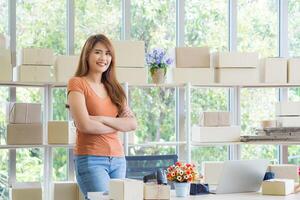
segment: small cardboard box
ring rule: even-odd
[[[297,165],[289,164],[281,164],[279,165],[269,165],[268,171],[273,172],[275,174],[275,178],[278,179],[292,179],[297,183],[299,182],[298,167]]]
[[[288,60],[288,83],[295,83],[299,84],[300,82],[300,75],[299,77],[300,71],[300,58],[292,58]]]
[[[300,102],[277,102],[275,106],[275,112],[276,116],[299,116],[300,114]]]
[[[277,117],[276,120],[277,118],[277,123],[279,127],[300,127],[300,117],[297,117],[289,116],[287,117]]]
[[[261,82],[270,83],[287,83],[287,59],[283,58],[265,58],[260,61],[260,76]]]
[[[42,122],[41,115],[41,104],[37,103],[19,103],[11,102],[13,103],[8,103],[6,107],[7,117],[7,122],[13,124],[19,124],[19,123],[23,124],[36,123],[40,123]]]
[[[19,52],[18,57],[18,65],[53,65],[54,63],[54,57],[53,50],[48,48],[24,48]]]
[[[74,56],[76,55],[70,56],[65,55],[61,55],[56,57],[54,68],[55,68],[56,76],[56,82],[58,82],[67,83],[70,78],[75,74],[79,60],[79,56]]]
[[[10,145],[18,145],[37,144],[43,144],[43,125],[40,123],[36,123],[32,124],[8,124],[7,127],[7,144]]]
[[[4,35],[2,34],[0,34],[0,49],[2,49],[6,48],[6,39]],[[1,60],[1,59],[0,58],[0,60]]]
[[[217,68],[257,68],[259,63],[258,57],[258,53],[256,52],[219,52],[214,54],[213,53],[214,66]]]
[[[144,184],[144,199],[147,200],[166,200],[170,199],[170,186],[168,185],[162,185],[154,184],[148,183],[150,184]]]
[[[126,82],[130,84],[146,84],[148,81],[148,72],[146,68],[128,68],[122,67],[124,68],[116,68],[116,75],[119,82],[122,83]]]
[[[144,187],[144,183],[142,181],[130,179],[111,179],[109,183],[109,197],[110,199],[119,200],[143,200]]]
[[[197,142],[236,142],[240,141],[240,133],[241,131],[239,126],[234,126],[214,127],[207,127],[193,126],[192,129],[192,141]]]
[[[214,81],[214,73],[212,69],[210,68],[173,68],[173,82],[178,83],[184,83],[191,82],[191,84],[206,84],[213,83]]]
[[[51,66],[24,65],[23,65],[16,67],[17,73],[17,80],[21,82],[37,82],[42,83],[49,82],[53,82],[55,78],[54,79],[53,67]]]
[[[78,186],[76,182],[54,182],[52,186],[52,200],[79,200],[83,199],[80,191]]]
[[[10,49],[1,49],[0,47],[0,72],[1,70],[0,77],[0,81],[12,81],[12,71],[11,58],[11,53]]]
[[[230,118],[230,112],[201,112],[200,115],[200,125],[203,126],[207,127],[224,126],[229,126],[231,125]]]
[[[210,51],[209,47],[177,47],[176,50],[176,67],[179,68],[209,68],[210,66]]]
[[[13,200],[42,200],[42,188],[40,187],[36,187],[38,188],[10,188],[10,199]]]
[[[74,144],[76,141],[76,129],[72,122],[66,121],[48,121],[48,144]]]
[[[220,177],[223,169],[224,163],[225,162],[208,161],[206,161],[202,163],[202,166],[204,178],[204,183],[208,184],[217,185],[219,182]]]
[[[259,75],[258,68],[218,68],[216,69],[215,70],[215,80],[217,83],[230,84],[255,84],[259,82]]]
[[[129,68],[127,67],[139,68],[143,68],[145,65],[145,46],[143,41],[129,41],[124,40],[120,41],[114,41],[112,42],[115,50],[116,60],[116,66],[119,67],[124,67]]]
[[[264,181],[263,180],[262,187],[262,194],[265,195],[280,195],[284,196],[289,194],[294,193],[294,189],[295,181],[292,179],[272,179]]]

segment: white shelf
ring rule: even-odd
[[[53,147],[59,147],[72,148],[76,145],[74,144],[31,144],[29,145],[0,145],[0,149],[9,149],[26,148],[36,148]]]
[[[300,143],[300,141],[290,141],[272,140],[265,140],[261,141],[257,141],[241,142],[191,142],[191,145],[194,146],[218,146],[233,145],[237,145],[235,144],[241,145],[245,144],[268,145],[299,145]]]

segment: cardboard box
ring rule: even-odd
[[[277,123],[279,127],[300,127],[300,117],[295,117],[289,116],[287,117],[277,117]]]
[[[74,56],[76,55],[71,56],[61,55],[56,57],[54,68],[55,68],[56,82],[58,82],[67,83],[70,78],[75,74],[79,61],[79,56]]]
[[[223,169],[224,163],[225,162],[208,161],[206,161],[202,163],[202,166],[204,178],[204,183],[215,185],[217,185],[219,182],[220,177]]]
[[[176,83],[184,83],[191,82],[191,84],[209,84],[214,82],[214,73],[212,69],[210,68],[173,68],[173,82]]]
[[[270,83],[287,83],[287,59],[283,58],[265,58],[260,61],[261,63],[260,72],[260,76],[261,82]]]
[[[215,69],[215,80],[217,83],[230,84],[255,84],[259,82],[259,74],[257,68],[217,68],[219,69]]]
[[[11,200],[42,200],[42,188],[40,187],[36,187],[38,188],[10,188],[10,196]]]
[[[257,68],[258,66],[259,61],[258,58],[258,53],[256,52],[247,52],[249,53],[243,52],[219,52],[214,54],[213,53],[214,66],[217,68]]]
[[[130,179],[111,179],[109,183],[109,197],[110,199],[119,200],[143,200],[144,184],[142,181]]]
[[[277,179],[295,179],[293,180],[297,183],[299,182],[298,167],[297,165],[289,164],[282,164],[278,165],[269,165],[268,171],[273,172],[274,172],[276,180]]]
[[[210,51],[209,47],[177,47],[176,50],[176,67],[179,68],[209,68],[210,66]]]
[[[54,182],[52,186],[52,200],[84,200],[84,198],[76,182]]]
[[[41,110],[41,104],[37,103],[19,103],[11,102],[13,103],[8,103],[6,108],[7,116],[7,122],[12,124],[25,123],[23,124],[36,123],[42,123]]]
[[[125,68],[116,68],[116,75],[119,82],[122,83],[126,82],[130,84],[146,84],[148,81],[148,72],[147,68],[127,68],[123,67]]]
[[[0,34],[0,50],[6,48],[6,39],[4,35],[2,34]]]
[[[18,65],[53,65],[54,63],[54,57],[53,50],[48,48],[24,48],[19,52],[18,57]]]
[[[295,183],[293,179],[272,179],[264,181],[263,180],[262,187],[262,194],[265,195],[280,195],[284,196],[289,194],[294,193],[294,187]]]
[[[119,67],[127,67],[125,68],[131,67],[135,67],[133,68],[139,67],[143,68],[145,65],[145,46],[143,41],[129,41],[124,40],[120,41],[114,41],[112,42],[115,50],[116,60],[116,66]]]
[[[0,77],[0,81],[12,81],[12,71],[11,58],[11,53],[10,49],[1,49],[0,47],[0,72],[1,70]]]
[[[209,127],[222,126],[229,126],[231,125],[230,118],[230,112],[203,112],[201,113],[200,114],[200,121],[199,121],[201,126]]]
[[[17,75],[17,80],[21,82],[37,82],[41,83],[50,82],[54,82],[55,80],[54,76],[53,67],[51,66],[24,65],[23,65],[16,67],[17,72],[16,72],[18,76]]]
[[[37,144],[43,144],[43,125],[40,123],[35,123],[33,124],[8,124],[7,127],[7,145],[18,145]]]
[[[292,58],[288,60],[288,83],[298,83],[299,85],[300,81],[300,75],[299,77],[300,71],[300,58]]]
[[[277,102],[275,106],[275,112],[276,116],[299,116],[300,114],[300,102]]]
[[[214,127],[207,127],[193,126],[192,129],[192,141],[195,142],[236,142],[240,141],[240,133],[241,131],[239,126],[234,126]]]
[[[144,199],[147,200],[147,199],[152,200],[165,200],[170,199],[170,186],[168,185],[162,185],[154,184],[148,183],[150,184],[144,184]]]
[[[76,143],[76,128],[73,124],[73,122],[65,121],[48,121],[48,144],[72,144]]]

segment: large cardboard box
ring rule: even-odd
[[[54,182],[52,186],[52,200],[84,200],[84,198],[76,182]]]
[[[231,125],[230,118],[230,112],[201,112],[200,115],[200,119],[199,121],[201,126],[209,127],[222,126],[229,126]]]
[[[42,121],[41,114],[42,116],[41,109],[41,104],[37,103],[19,103],[11,102],[13,103],[8,103],[6,108],[7,116],[7,122],[12,124],[25,123],[23,124],[36,123],[41,123]]]
[[[19,52],[18,57],[18,65],[53,65],[54,63],[54,57],[53,50],[48,48],[24,48]]]
[[[147,68],[127,68],[123,67],[125,68],[116,68],[116,75],[119,82],[122,83],[126,82],[130,84],[146,84],[148,81],[148,73]]]
[[[114,41],[112,42],[114,46],[116,57],[116,66],[119,67],[124,67],[129,68],[127,67],[132,67],[136,68],[137,67],[142,67],[142,69],[145,65],[145,46],[143,41],[129,41],[124,40],[122,41]]]
[[[275,106],[275,112],[276,116],[299,116],[300,114],[300,102],[277,102]]]
[[[17,80],[21,82],[37,82],[41,83],[50,82],[54,82],[55,80],[53,69],[53,67],[51,66],[46,66],[28,65],[21,65],[16,68],[17,74]]]
[[[262,187],[262,194],[265,195],[280,195],[284,196],[289,194],[294,193],[294,187],[295,183],[293,179],[272,179],[264,181],[263,180]]]
[[[170,199],[170,186],[168,185],[161,185],[149,183],[145,184],[144,185],[144,199],[147,200],[166,200]]]
[[[298,167],[297,165],[289,164],[281,164],[279,165],[269,165],[268,171],[274,172],[275,176],[275,178],[280,179],[293,179],[297,183],[299,182]]]
[[[288,60],[288,83],[295,83],[299,84],[300,82],[300,58],[292,58]]]
[[[0,72],[1,70],[0,77],[0,81],[12,81],[12,72],[11,57],[11,53],[10,49],[4,49],[0,48]]]
[[[212,84],[214,81],[214,74],[213,69],[209,68],[173,68],[173,82],[176,83],[185,83],[189,82],[192,84]]]
[[[220,52],[213,54],[214,66],[217,68],[254,68],[258,67],[259,60],[258,59],[258,53],[256,52]]]
[[[10,199],[13,200],[42,200],[42,189],[41,187],[37,187],[35,188],[10,188]]]
[[[0,34],[0,49],[2,49],[6,48],[6,39],[4,35],[2,34]],[[0,58],[0,60],[1,60],[1,59]]]
[[[72,122],[66,121],[48,121],[48,144],[74,144],[76,141],[76,128],[73,124]]]
[[[192,141],[195,142],[236,142],[240,141],[240,133],[241,131],[239,126],[234,126],[214,127],[207,127],[193,126],[192,129]]]
[[[265,58],[260,61],[260,78],[261,82],[270,83],[287,83],[287,59],[283,58]]]
[[[209,68],[210,66],[210,51],[209,47],[177,47],[176,50],[176,67],[180,68],[184,67],[182,68]]]
[[[142,181],[130,179],[111,179],[109,183],[109,197],[110,199],[119,200],[143,200],[144,187],[144,183]]]
[[[10,145],[18,145],[37,144],[43,144],[43,125],[40,123],[36,123],[32,124],[8,124],[7,127],[7,144]]]
[[[215,79],[217,83],[230,84],[257,84],[259,81],[259,76],[258,69],[256,68],[217,68],[219,69],[215,69]]]
[[[79,60],[79,56],[74,55],[70,56],[65,55],[61,55],[56,57],[55,63],[54,67],[55,67],[56,78],[56,82],[60,82],[67,83],[70,78],[75,74]]]
[[[202,163],[202,166],[204,178],[204,183],[213,185],[217,185],[219,182],[220,177],[223,169],[224,163],[225,162],[211,161],[206,161]]]
[[[276,118],[278,126],[281,127],[300,127],[300,117],[297,117],[290,116],[286,117],[278,117]]]

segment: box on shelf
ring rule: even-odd
[[[185,83],[189,82],[192,84],[209,84],[214,83],[214,74],[213,69],[209,68],[173,68],[173,82],[176,83]]]
[[[265,58],[260,61],[260,81],[266,83],[287,83],[287,59],[283,58]]]
[[[144,199],[147,200],[166,200],[170,199],[170,186],[168,185],[162,185],[149,183],[145,183],[147,184],[144,184]]]
[[[258,53],[256,52],[216,52],[218,53],[214,53],[213,56],[214,64],[215,68],[257,68],[258,66],[259,61],[258,58]]]
[[[144,187],[144,183],[142,181],[130,179],[111,179],[109,183],[109,197],[110,199],[119,200],[143,200]]]
[[[300,127],[300,116],[298,117],[289,116],[287,117],[277,117],[277,123],[279,127]]]
[[[43,125],[40,123],[34,123],[30,124],[8,124],[7,127],[7,144],[10,145],[19,145],[38,144],[43,144]]]
[[[292,179],[271,179],[269,180],[263,181],[262,186],[262,194],[265,195],[281,195],[283,196],[294,193],[294,189],[295,181]]]
[[[216,69],[215,70],[215,80],[217,83],[230,84],[255,84],[259,83],[259,77],[258,68],[218,68]]]
[[[0,34],[0,49],[2,49],[6,48],[6,39],[4,35],[2,34]],[[0,58],[0,60],[1,60],[1,59]]]
[[[209,127],[222,126],[229,126],[231,125],[230,120],[230,112],[201,112],[200,115],[200,121],[199,121],[201,126]]]
[[[193,126],[192,129],[192,141],[195,142],[236,142],[240,141],[240,135],[241,131],[239,126],[234,126],[214,127],[207,127]]]
[[[76,141],[76,128],[73,124],[72,122],[66,121],[48,121],[48,144],[74,144]]]
[[[75,74],[79,60],[79,56],[71,55],[73,56],[61,55],[56,57],[54,68],[55,68],[56,80],[56,82],[60,82],[67,83],[70,78]]]
[[[293,179],[297,183],[299,182],[298,167],[297,165],[289,164],[281,164],[279,165],[269,165],[268,169],[268,171],[273,172],[274,172],[275,176],[275,178],[280,179]]]
[[[21,103],[9,102],[11,103],[7,103],[6,109],[7,115],[7,122],[12,124],[25,123],[23,124],[36,123],[40,123],[42,122],[41,115],[41,104],[37,103]]]
[[[225,162],[208,161],[206,161],[202,163],[203,174],[204,178],[204,183],[208,184],[217,185],[219,182],[220,177],[223,169],[224,163]]]
[[[0,77],[0,81],[12,81],[12,72],[11,57],[11,53],[10,49],[4,49],[0,48],[0,72],[1,70]]]
[[[16,70],[17,77],[17,81],[24,82],[37,82],[41,83],[50,82],[54,82],[55,80],[53,69],[53,67],[52,66],[48,66],[28,65],[21,65],[17,67],[13,70]]]
[[[146,84],[148,81],[148,73],[147,68],[127,68],[123,67],[121,68],[116,68],[116,74],[117,78],[120,83],[126,82],[130,84]]]
[[[53,50],[48,48],[24,48],[19,52],[18,57],[18,65],[47,65],[47,66],[55,64],[54,63],[54,57]]]
[[[116,66],[119,67],[124,67],[129,68],[127,67],[139,68],[143,68],[145,65],[145,46],[143,41],[129,41],[124,40],[120,41],[114,41],[112,42],[115,50],[116,58]]]
[[[52,200],[84,200],[84,198],[76,182],[54,182],[52,186]]]
[[[300,102],[277,102],[275,106],[275,112],[276,116],[300,116]]]
[[[210,66],[210,51],[209,47],[177,47],[176,50],[176,67],[179,68],[209,68]]]
[[[292,58],[288,60],[288,83],[298,83],[299,85],[300,81],[300,75],[299,77],[300,71],[300,58]]]
[[[13,188],[15,187],[9,189],[11,190],[9,191],[11,200],[42,200],[42,189],[41,187],[37,187],[21,188]]]

